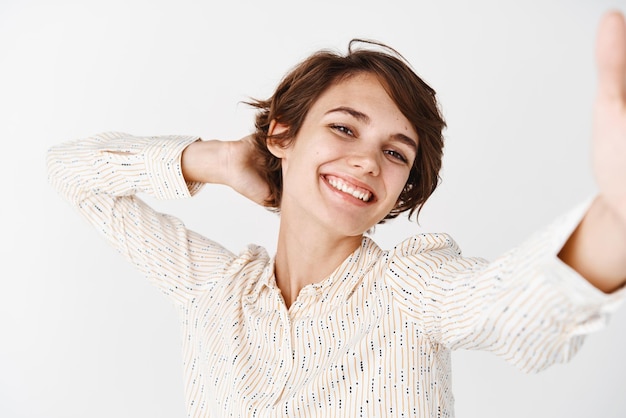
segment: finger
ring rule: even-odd
[[[600,23],[597,37],[596,48],[596,57],[598,73],[599,94],[608,99],[620,99],[626,103],[626,23],[623,14],[617,11],[612,11],[605,14]]]

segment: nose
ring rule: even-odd
[[[363,147],[355,151],[349,158],[349,164],[354,167],[359,169],[366,173],[371,175],[376,176],[380,173],[380,164],[378,151],[370,147]]]

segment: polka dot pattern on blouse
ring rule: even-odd
[[[178,218],[156,212],[134,195],[142,191],[160,198],[185,198],[199,191],[201,184],[185,184],[180,165],[181,151],[197,137],[176,136],[143,138],[120,133],[108,133],[56,146],[48,152],[49,181],[113,245],[179,307],[182,324],[186,405],[189,417],[454,417],[454,407],[451,389],[450,351],[458,348],[489,350],[525,371],[539,371],[552,364],[568,360],[580,346],[585,335],[605,325],[608,313],[623,299],[623,291],[604,296],[556,258],[556,254],[580,218],[582,210],[575,211],[489,264],[483,259],[463,256],[455,242],[446,234],[420,234],[403,241],[390,251],[383,251],[368,237],[325,281],[305,287],[288,310],[273,277],[273,260],[262,248],[251,245],[237,256],[209,239],[187,229]]]

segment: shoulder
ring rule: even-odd
[[[415,235],[406,239],[395,246],[390,252],[391,257],[408,257],[422,254],[443,253],[448,253],[460,256],[461,251],[458,245],[450,235],[445,233],[426,233]]]
[[[426,279],[441,278],[441,276],[454,276],[462,272],[468,272],[482,269],[488,262],[482,258],[474,257],[465,257],[456,241],[447,233],[425,233],[412,236],[401,242],[388,252],[387,271],[396,277],[400,276]]]
[[[261,288],[264,283],[266,285],[273,272],[272,262],[265,248],[252,244],[250,244],[237,255],[231,253],[225,254],[219,269],[211,274],[211,286],[207,288],[208,292],[203,292],[204,296],[213,299],[217,298],[219,300],[235,295],[239,296],[253,292],[255,288]],[[238,297],[234,300],[240,300]]]
[[[246,248],[237,255],[232,257],[230,261],[226,266],[226,274],[232,277],[237,276],[242,272],[247,272],[253,270],[262,270],[269,264],[270,258],[265,248],[254,244],[249,244]]]

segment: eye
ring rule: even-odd
[[[346,126],[338,124],[334,124],[330,125],[330,128],[344,135],[351,136],[355,136],[354,132],[349,128]]]
[[[383,152],[387,155],[388,155],[392,158],[402,162],[405,163],[409,162],[408,161],[406,157],[402,154],[394,150],[384,150]]]

